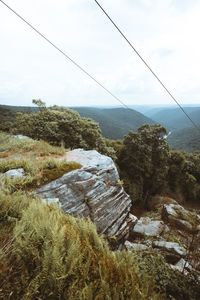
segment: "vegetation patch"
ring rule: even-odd
[[[80,168],[82,167],[82,165],[78,163],[74,162],[58,162],[54,161],[56,162],[55,167],[49,168],[48,166],[44,165],[43,164],[42,174],[41,183],[46,183],[54,180],[61,177],[62,176],[67,173]]]
[[[146,274],[145,270],[138,272],[137,260],[137,256],[125,251],[118,253],[111,252],[103,241],[103,237],[98,236],[95,226],[89,221],[84,221],[64,214],[56,204],[50,205],[45,205],[40,201],[22,192],[18,192],[11,194],[5,191],[1,193],[1,202],[0,211],[1,215],[6,214],[15,218],[18,221],[11,225],[8,218],[0,221],[0,223],[7,224],[7,233],[9,239],[4,246],[5,251],[1,250],[0,271],[0,280],[1,284],[0,293],[0,298],[13,300],[24,299],[45,299],[49,300],[58,299],[139,299],[163,299],[159,294],[154,292],[153,288],[152,279]],[[14,210],[11,209],[11,198],[14,198]],[[12,225],[12,235],[10,231]]]
[[[27,154],[30,152],[36,156],[43,156],[56,155],[61,156],[65,154],[66,150],[62,147],[56,147],[51,145],[44,141],[36,141],[30,138],[27,138],[21,139],[9,134],[2,132],[0,132],[0,158],[8,157],[9,156],[16,153]]]

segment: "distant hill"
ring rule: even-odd
[[[168,130],[172,130],[185,128],[191,126],[191,122],[189,120],[185,115],[180,108],[176,107],[178,108],[169,108],[158,111],[151,115],[151,118],[155,120],[157,122],[165,126]],[[194,122],[199,123],[200,125],[200,107],[184,107],[184,109]]]
[[[107,109],[103,108],[83,107],[70,107],[78,112],[83,117],[91,118],[98,122],[100,127],[102,131],[103,136],[110,139],[122,139],[124,135],[125,135],[131,130],[135,131],[138,128],[144,124],[154,124],[155,122],[151,119],[145,116],[137,111],[132,109],[120,108],[111,108]]]
[[[79,113],[81,117],[91,118],[97,122],[98,122],[101,129],[104,137],[112,139],[121,139],[127,134],[129,130],[135,130],[144,124],[154,124],[155,122],[137,111],[132,109],[120,108],[106,108],[84,107],[69,107],[75,110]],[[1,124],[7,121],[14,121],[17,114],[17,112],[26,112],[30,113],[39,109],[37,107],[17,106],[12,106],[0,105],[0,117],[1,115],[0,124]]]
[[[191,153],[196,151],[200,151],[200,129],[199,131],[194,127],[190,127],[186,128],[173,131],[168,137],[167,140],[170,145],[173,149],[185,151]]]

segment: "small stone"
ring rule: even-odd
[[[3,174],[5,175],[3,176],[8,176],[12,178],[12,179],[17,177],[22,178],[24,177],[25,173],[24,174],[24,169],[22,168],[18,168],[20,169],[13,169],[9,170]]]
[[[181,246],[177,243],[173,242],[157,241],[154,241],[152,244],[154,248],[158,248],[163,250],[166,251],[171,252],[180,256],[181,256],[181,257],[186,255],[186,250],[184,248],[180,247]]]
[[[155,220],[150,219],[152,218],[147,217],[143,217],[139,219],[137,223],[132,230],[132,234],[134,235],[151,236],[158,236],[163,232],[164,228],[164,223],[163,221]]]
[[[129,241],[126,241],[124,244],[127,250],[129,251],[133,251],[138,250],[140,251],[148,249],[148,247],[146,245],[137,243],[133,243]]]
[[[192,266],[182,258],[174,265],[182,272],[184,268],[187,270],[192,270]]]

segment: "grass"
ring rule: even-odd
[[[71,171],[82,167],[81,165],[75,162],[67,162],[64,160],[59,160],[56,158],[64,155],[67,151],[62,147],[54,147],[43,141],[35,141],[31,139],[20,139],[4,133],[0,133],[0,150],[5,152],[1,152],[2,155],[0,161],[0,173],[4,173],[9,170],[14,169],[23,168],[25,172],[25,176],[22,178],[17,178],[12,179],[9,177],[4,177],[0,179],[4,181],[5,185],[12,187],[12,192],[20,189],[31,189],[54,180]],[[18,155],[16,158],[16,153]]]
[[[65,154],[66,150],[62,147],[57,147],[49,145],[47,142],[43,141],[36,141],[30,138],[22,139],[18,138],[3,132],[0,132],[0,158],[8,157],[9,156],[13,154],[31,154],[30,152],[36,156],[43,156],[56,155],[61,156]]]
[[[23,189],[31,189],[47,183],[56,179],[73,170],[78,169],[82,167],[79,163],[73,162],[59,161],[55,159],[47,159],[39,160],[32,158],[28,158],[21,160],[5,159],[0,161],[0,172],[3,173],[7,171],[12,169],[23,168],[25,172],[25,176],[23,178],[17,177],[12,179],[8,176],[3,177],[1,180],[7,185],[12,186],[12,191]]]

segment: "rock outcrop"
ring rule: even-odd
[[[197,233],[200,229],[200,225],[199,227],[200,221],[200,217],[185,209],[180,205],[178,203],[174,204],[165,204],[163,205],[162,214],[162,218],[164,221],[172,226],[174,226],[178,229],[182,230],[186,232],[191,233],[192,233],[195,229]]]
[[[37,189],[37,194],[44,200],[58,199],[61,207],[65,213],[73,214],[75,216],[90,218],[96,225],[99,233],[104,233],[107,237],[115,235],[121,239],[128,235],[129,227],[135,223],[137,218],[129,214],[131,204],[131,200],[124,190],[119,181],[119,176],[116,168],[111,158],[100,154],[96,150],[86,151],[78,149],[66,153],[66,161],[75,161],[81,164],[83,168],[72,171],[64,175],[60,178],[49,183]]]

